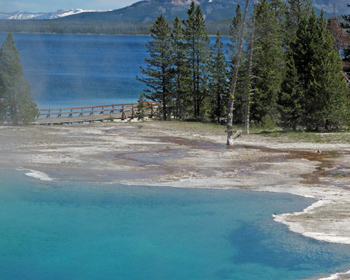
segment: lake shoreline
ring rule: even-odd
[[[1,134],[0,139],[1,165],[28,170],[33,178],[62,181],[80,181],[112,183],[117,182],[129,185],[147,185],[198,188],[226,188],[285,193],[314,198],[317,202],[300,213],[275,213],[274,220],[284,224],[291,230],[315,239],[335,243],[350,244],[350,180],[349,175],[350,143],[320,143],[296,142],[289,139],[268,137],[255,134],[241,136],[232,148],[227,148],[225,144],[226,137],[223,129],[199,124],[151,121],[149,122],[112,122],[81,125],[12,127],[0,127]],[[340,274],[325,279],[350,279]]]

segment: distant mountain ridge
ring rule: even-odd
[[[89,10],[77,9],[61,9],[54,12],[50,12],[46,13],[44,12],[39,13],[35,13],[25,12],[19,11],[11,13],[4,13],[0,12],[0,19],[3,20],[18,20],[39,19],[54,19],[69,16],[86,12],[106,12],[104,11]]]
[[[94,13],[84,13],[67,17],[61,20],[82,21],[86,21],[106,22],[110,21],[119,22],[153,22],[161,13],[167,20],[172,20],[177,16],[181,19],[185,19],[187,16],[186,12],[191,4],[192,0],[143,0],[135,3],[127,7],[120,9],[98,14]],[[216,21],[233,17],[237,4],[244,5],[245,0],[195,0],[195,5],[200,5],[203,13],[207,21]]]
[[[50,13],[37,13],[17,12],[8,14],[4,13],[0,13],[0,19],[22,20],[27,19],[54,19],[66,21],[89,22],[152,22],[162,13],[167,20],[172,20],[177,16],[181,19],[185,19],[187,16],[186,12],[193,0],[143,0],[121,9],[106,11],[88,11],[80,9],[69,10],[63,9]],[[202,11],[207,21],[216,21],[233,18],[237,3],[244,7],[246,0],[194,0],[196,4],[201,6]],[[322,8],[330,17],[334,14],[349,14],[350,10],[346,7],[350,0],[313,0],[313,6],[318,13]]]
[[[189,7],[192,0],[143,0],[135,3],[127,7],[120,9],[97,14],[95,13],[84,13],[66,17],[61,20],[88,21],[100,21],[105,22],[109,21],[122,22],[153,22],[161,13],[167,20],[173,20],[177,16],[181,19],[185,19],[187,16],[186,12]],[[240,4],[243,10],[246,0],[195,0],[196,4],[201,6],[202,11],[207,21],[217,21],[232,18],[234,14],[237,4]],[[325,11],[328,16],[332,16],[334,14],[346,14],[350,9],[347,9],[347,5],[350,0],[313,0],[313,5],[317,13],[322,9]]]

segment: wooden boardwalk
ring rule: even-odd
[[[96,106],[82,107],[67,108],[49,109],[43,109],[39,110],[38,118],[32,124],[39,125],[50,125],[73,124],[97,122],[116,119],[121,119],[121,120],[137,118],[138,111],[137,107],[138,103],[132,103],[128,104],[116,104]],[[152,117],[157,115],[158,102],[145,102],[146,115]]]

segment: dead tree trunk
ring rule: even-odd
[[[233,120],[234,100],[235,88],[236,88],[238,72],[240,64],[241,54],[243,48],[244,34],[246,18],[249,2],[249,0],[246,0],[246,4],[239,38],[239,44],[235,61],[235,65],[230,89],[228,105],[227,122],[227,130],[226,128],[227,136],[227,145],[232,145],[233,143],[232,134],[233,136],[232,126]]]
[[[253,23],[252,32],[251,43],[251,47],[248,64],[248,76],[247,80],[246,97],[245,116],[245,133],[248,134],[249,134],[250,117],[250,106],[251,88],[250,90],[251,85],[252,67],[252,63],[254,47],[255,31],[255,16],[253,16]]]

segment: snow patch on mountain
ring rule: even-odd
[[[184,5],[189,6],[191,3],[192,2],[194,1],[196,5],[202,4],[201,3],[201,2],[197,0],[172,0],[171,4],[172,3],[174,5]],[[212,2],[212,0],[209,0],[209,2]]]
[[[106,12],[104,11],[93,10],[73,9],[60,9],[59,11],[53,12],[43,13],[45,12],[39,13],[35,13],[23,12],[19,11],[11,13],[1,13],[0,11],[0,19],[5,20],[17,20],[38,19],[52,19],[64,17],[76,14],[87,12]]]

